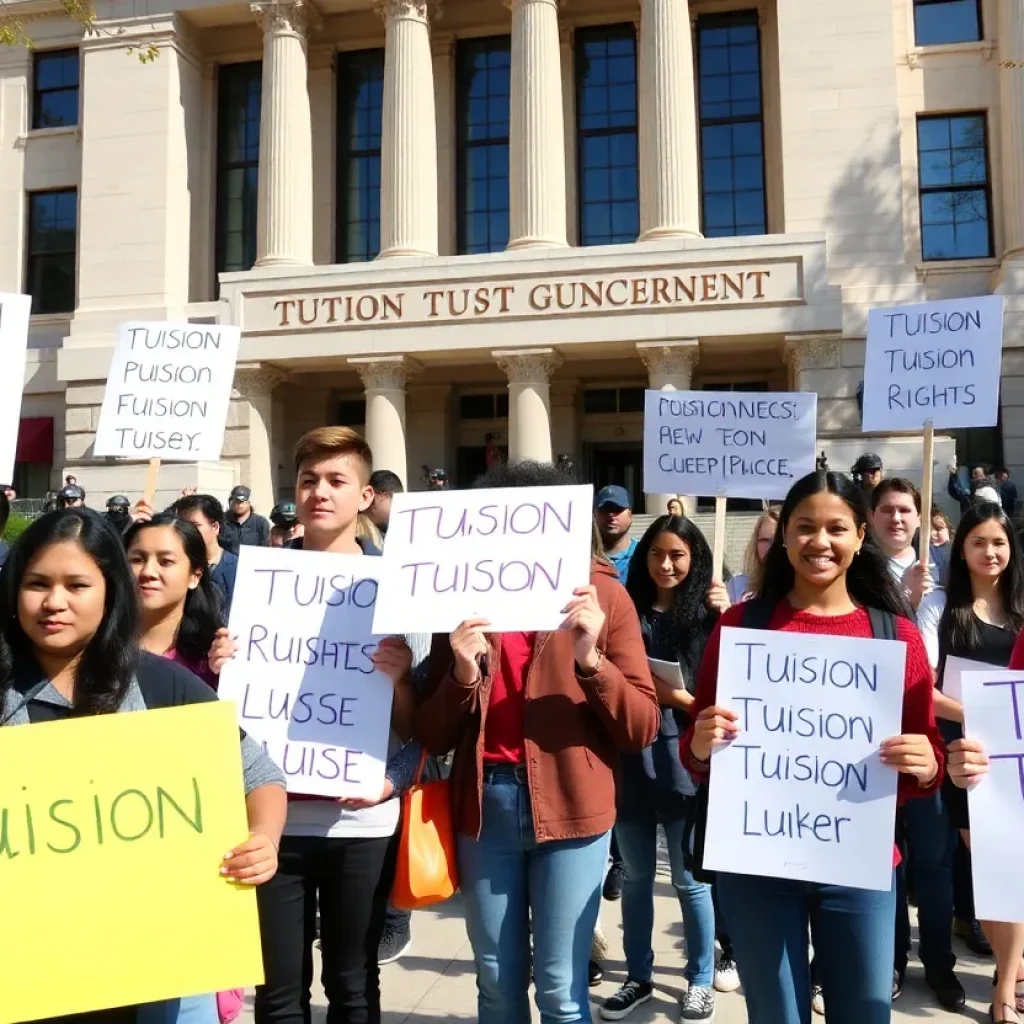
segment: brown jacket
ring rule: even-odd
[[[572,637],[568,632],[538,633],[525,683],[524,731],[527,773],[537,842],[587,837],[605,833],[615,822],[615,777],[620,751],[641,751],[655,739],[661,719],[635,607],[610,566],[594,561],[590,577],[607,620],[597,646],[606,655],[597,674],[586,678],[576,673]],[[479,837],[483,780],[484,731],[494,671],[500,655],[500,634],[490,636],[489,672],[477,687],[462,687],[453,676],[454,661],[448,635],[437,634],[432,646],[426,696],[416,712],[416,736],[437,756],[455,750],[451,780],[456,828],[464,834]]]

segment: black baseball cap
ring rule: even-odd
[[[239,485],[232,489],[229,496],[229,502],[247,502],[251,500],[251,491],[249,487],[243,485]]]
[[[883,470],[883,464],[880,456],[874,453],[865,453],[857,459],[852,468],[852,472],[856,474],[879,471]]]
[[[77,485],[68,485],[59,492],[58,497],[67,501],[80,500],[84,501],[86,496],[84,489]]]

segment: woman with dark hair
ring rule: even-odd
[[[171,514],[161,514],[148,521],[135,522],[124,536],[128,562],[135,579],[140,602],[142,625],[141,645],[143,649],[181,664],[216,690],[218,678],[210,669],[208,659],[217,632],[223,625],[219,596],[210,579],[204,540],[194,525]]]
[[[467,619],[448,636],[435,635],[429,663],[428,695],[416,710],[416,735],[435,754],[455,749],[451,785],[458,860],[468,932],[476,963],[479,1019],[490,1024],[519,1024],[530,1019],[529,992],[532,968],[542,1024],[589,1022],[588,963],[615,811],[615,775],[621,750],[642,751],[657,735],[659,714],[636,612],[610,565],[593,560],[589,585],[579,587],[565,608],[562,628],[552,632],[494,634],[485,619]],[[561,469],[529,461],[494,466],[477,483],[477,487],[551,487],[573,482]]]
[[[84,508],[70,508],[46,514],[33,523],[14,546],[0,576],[0,720],[5,728],[91,715],[140,711],[216,700],[212,691],[181,666],[139,649],[139,608],[133,578],[119,537],[99,515]],[[277,850],[285,818],[284,776],[254,741],[244,736],[241,743],[250,837],[227,856],[222,867],[227,880],[256,886],[270,880],[277,870]],[[84,1017],[108,1024],[136,1024],[137,1020],[177,1020],[182,999],[152,1007],[126,1007]],[[168,948],[160,953],[172,956],[188,955],[187,948]]]
[[[652,666],[652,676],[661,709],[661,728],[654,743],[639,753],[622,753],[618,779],[615,833],[624,862],[625,878],[622,901],[623,940],[628,972],[625,984],[602,1005],[601,1016],[609,1021],[621,1019],[652,996],[654,900],[658,825],[664,829],[670,861],[672,883],[681,906],[688,959],[684,974],[688,984],[681,1011],[682,1021],[711,1021],[715,1012],[714,970],[715,920],[710,886],[696,881],[684,862],[684,831],[696,789],[679,756],[679,737],[688,728],[698,666],[710,632],[719,616],[719,609],[708,605],[713,573],[713,555],[701,531],[687,518],[663,515],[653,522],[640,541],[630,561],[627,590],[637,610],[647,655],[661,664]]]
[[[963,705],[942,692],[947,658],[953,656],[1003,667],[1010,666],[1016,641],[1024,625],[1024,558],[1011,521],[998,504],[982,503],[966,508],[951,546],[948,590],[932,592],[921,603],[918,619],[938,682],[935,703],[945,739],[950,743],[950,784],[943,787],[944,807],[934,809],[935,817],[961,831],[965,841],[969,843],[968,799],[954,762],[962,750]],[[981,922],[997,960],[997,985],[994,993],[992,1020],[1018,1022],[1016,1014],[1024,1011],[1024,925],[999,922]],[[947,895],[952,918],[952,877]],[[948,930],[953,922],[947,919],[940,923]]]
[[[738,732],[736,711],[715,703],[722,627],[740,627],[752,612],[762,613],[769,629],[829,636],[873,637],[869,607],[894,615],[897,638],[906,644],[902,735],[881,741],[881,761],[899,773],[899,801],[933,792],[942,780],[942,747],[932,709],[932,680],[922,639],[882,555],[869,534],[863,499],[850,480],[840,474],[815,472],[794,483],[781,509],[778,532],[766,559],[764,581],[755,601],[728,609],[714,629],[699,670],[694,723],[682,742],[683,763],[696,777],[706,780],[712,770],[711,751],[730,742]],[[891,1014],[895,893],[761,876],[718,872],[717,892],[730,927],[751,1024],[807,1024],[811,1016],[811,986],[808,955],[808,923],[814,930],[817,965],[830,1024],[888,1024]]]

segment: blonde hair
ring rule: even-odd
[[[337,456],[351,456],[361,467],[361,483],[368,483],[373,467],[372,453],[369,445],[363,436],[348,427],[340,426],[325,426],[309,431],[298,440],[294,452],[294,460],[296,472],[308,461]]]
[[[758,517],[744,553],[743,569],[748,578],[747,591],[755,594],[759,592],[763,581],[764,567],[757,557],[758,538],[763,526],[769,522],[779,525],[780,509],[775,507],[766,510]]]
[[[377,548],[382,548],[383,544],[383,536],[380,530],[372,520],[364,513],[359,513],[356,522],[356,537],[366,539]]]

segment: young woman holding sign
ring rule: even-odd
[[[589,1022],[588,963],[615,811],[615,775],[621,750],[644,750],[657,735],[659,714],[636,612],[609,563],[593,560],[589,585],[579,587],[565,608],[562,628],[553,632],[492,634],[485,619],[466,620],[448,636],[435,635],[431,653],[427,696],[417,710],[416,734],[436,755],[455,749],[451,783],[461,885],[477,974],[479,1020],[488,1024],[522,1024],[530,1019],[529,992],[532,967],[542,1024]],[[481,487],[556,486],[573,482],[560,469],[530,461],[494,467],[476,483]]]
[[[13,548],[0,576],[0,722],[5,728],[84,716],[177,706],[216,700],[215,694],[186,669],[138,648],[139,612],[135,586],[120,539],[97,513],[75,507],[50,513],[35,521]],[[257,886],[271,880],[277,869],[277,851],[285,816],[284,777],[254,741],[244,736],[241,747],[251,837],[226,856],[221,872],[230,880]],[[166,1005],[108,1010],[84,1017],[105,1024],[136,1024],[136,1020],[176,1020],[182,1000]],[[176,956],[188,955],[185,949],[161,951]]]
[[[869,535],[862,496],[844,475],[818,471],[795,483],[781,508],[779,528],[765,563],[764,582],[757,598],[772,630],[869,638],[874,636],[868,606],[895,616],[897,638],[906,644],[902,735],[881,741],[881,761],[900,773],[899,800],[934,792],[942,780],[942,746],[932,710],[932,680],[924,645],[884,559]],[[811,984],[808,956],[808,924],[814,931],[817,960],[829,1024],[888,1024],[891,1012],[895,894],[834,885],[720,872],[717,877],[718,894],[732,934],[751,1024],[808,1024],[811,1013]],[[742,626],[748,603],[728,610],[718,622],[701,663],[694,710],[695,722],[682,741],[683,764],[698,778],[707,779],[712,769],[711,753],[739,736],[738,714],[715,702],[722,626]]]

